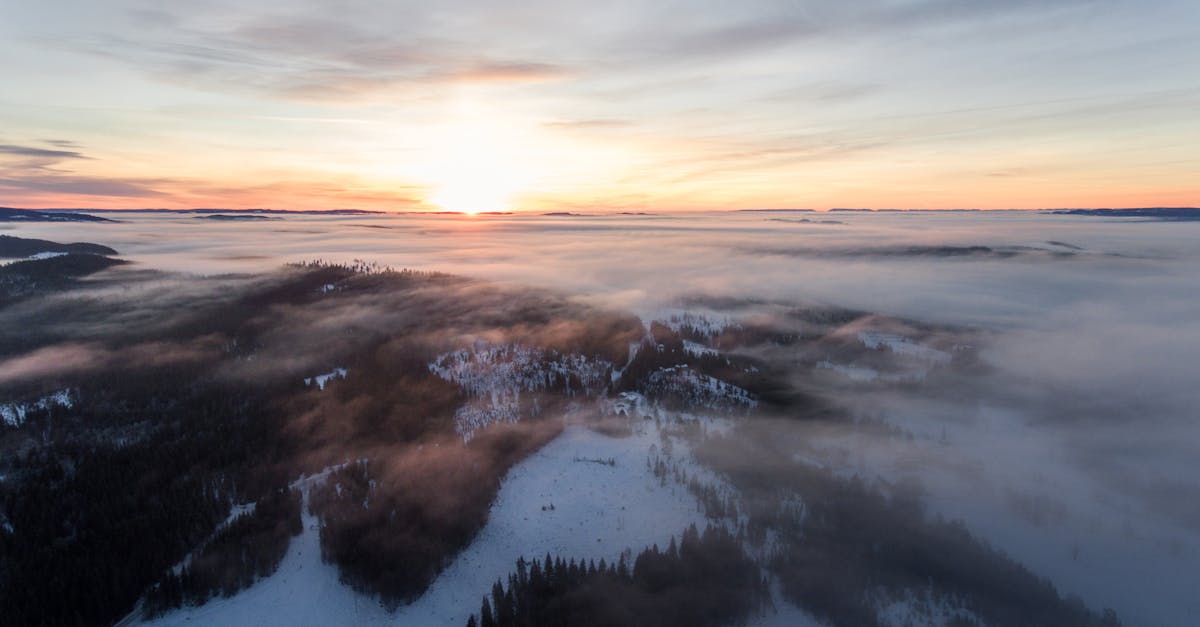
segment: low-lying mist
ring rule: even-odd
[[[916,484],[931,512],[965,521],[970,530],[1093,607],[1114,606],[1128,624],[1181,624],[1200,613],[1194,594],[1200,564],[1200,497],[1200,387],[1200,223],[1138,221],[1016,212],[838,214],[834,224],[809,214],[744,213],[628,216],[288,216],[285,220],[227,223],[166,214],[121,214],[115,224],[24,224],[6,229],[15,236],[110,245],[134,263],[105,273],[178,272],[118,288],[95,285],[92,299],[121,290],[121,305],[102,320],[70,316],[73,295],[9,307],[0,317],[9,326],[54,316],[55,346],[28,351],[11,346],[0,365],[0,382],[14,385],[67,368],[109,368],[126,360],[185,361],[219,349],[200,338],[165,354],[147,342],[118,355],[88,339],[131,323],[147,328],[185,315],[191,299],[209,302],[255,280],[248,276],[301,260],[366,261],[393,267],[435,271],[561,293],[578,304],[634,313],[646,324],[689,313],[722,327],[761,327],[832,338],[859,338],[876,352],[840,353],[835,342],[799,357],[785,344],[735,346],[728,352],[775,365],[804,359],[822,366],[795,370],[790,385],[845,410],[848,419],[795,421],[786,416],[758,418],[775,436],[794,445],[796,456],[840,474],[893,485]],[[279,312],[300,323],[262,334],[272,368],[297,375],[338,365],[322,358],[327,338],[343,329],[417,324],[402,303],[363,296],[346,306]],[[978,356],[970,371],[914,376],[883,364],[888,345],[873,346],[874,315],[886,316],[891,331],[919,346],[965,347]],[[556,334],[580,338],[581,329],[540,328],[534,323],[487,334],[488,325],[454,332],[491,341],[553,346]],[[467,282],[461,303],[500,320],[513,318],[514,301],[483,297]],[[805,307],[844,308],[861,314],[819,325],[787,313]],[[602,349],[618,356],[628,330],[611,330],[621,338]],[[249,366],[229,377],[257,376]]]

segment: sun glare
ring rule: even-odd
[[[431,189],[427,202],[443,210],[471,214],[511,210],[514,196],[534,182],[533,167],[527,155],[531,138],[523,138],[511,127],[481,115],[462,116],[447,126],[438,143],[427,179]]]

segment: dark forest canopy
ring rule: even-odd
[[[518,561],[506,584],[497,580],[490,598],[484,597],[479,613],[470,617],[466,627],[543,627],[565,625],[580,627],[614,627],[643,624],[667,627],[713,627],[744,623],[750,616],[762,614],[770,603],[769,584],[753,560],[743,552],[741,540],[720,527],[708,527],[702,534],[693,526],[684,531],[677,546],[674,537],[664,550],[655,545],[639,552],[630,566],[624,554],[614,563],[578,560],[547,554],[543,560]]]

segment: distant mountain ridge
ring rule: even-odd
[[[73,211],[69,212],[34,210],[5,207],[0,207],[0,222],[113,222],[106,218]]]
[[[74,208],[53,208],[35,211],[53,216],[64,215],[82,215],[76,212],[85,211],[95,213],[150,213],[209,214],[285,214],[308,215],[380,215],[389,213],[382,211],[355,209],[308,210],[255,208],[228,209],[216,208],[201,208],[179,209],[153,208],[108,209]],[[97,220],[109,221],[103,218],[91,216]],[[14,209],[13,211],[34,211]]]
[[[1167,221],[1200,221],[1200,208],[1190,207],[1148,207],[1146,208],[1126,208],[1074,209],[1054,211],[1053,213],[1061,215],[1078,215],[1118,217],[1136,217]]]

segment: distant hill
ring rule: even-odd
[[[815,212],[815,210],[810,208],[765,208],[761,209],[739,209],[734,211],[741,212],[783,212],[787,213],[800,212]]]
[[[72,211],[45,211],[0,207],[0,222],[114,222],[106,218]]]
[[[1098,209],[1075,209],[1054,211],[1053,213],[1063,215],[1079,215],[1117,217],[1137,217],[1156,220],[1169,221],[1200,221],[1200,208],[1186,207],[1150,207],[1146,208]]]
[[[264,221],[281,220],[282,218],[254,213],[248,214],[207,214],[195,216],[195,219],[203,219],[219,221]]]
[[[92,243],[71,243],[65,244],[47,240],[23,238],[5,235],[0,235],[0,258],[26,258],[41,253],[67,253],[101,255],[117,255],[117,251],[109,247]]]
[[[389,212],[355,209],[308,210],[274,209],[258,208],[236,209],[208,208],[177,209],[155,208],[139,208],[137,209],[87,209],[95,213],[167,213],[190,214],[224,214],[255,215],[262,214],[297,215],[383,215]]]

